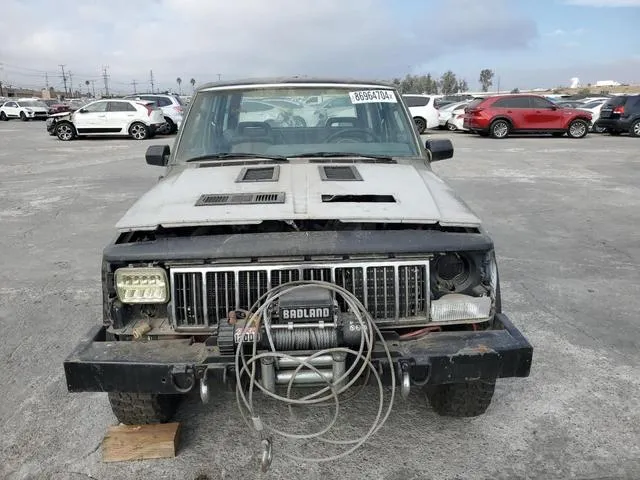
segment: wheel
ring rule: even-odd
[[[74,128],[72,124],[68,122],[61,122],[56,125],[55,129],[55,133],[59,140],[64,141],[69,141],[74,139],[76,133]]]
[[[0,121],[7,121],[9,120],[5,113],[6,112],[0,112]]]
[[[26,122],[27,120],[28,122],[28,119],[26,115],[22,110],[19,115],[21,120]]]
[[[152,394],[109,392],[108,396],[112,411],[120,423],[130,425],[160,423],[165,423],[171,420],[177,408],[182,395]]]
[[[552,135],[554,137],[560,137],[564,136],[565,133],[563,132],[553,132]]]
[[[307,127],[307,124],[303,117],[298,116],[294,116],[292,120],[293,122],[294,127],[300,128],[304,128]]]
[[[454,124],[447,122],[446,124],[446,128],[450,131],[456,131],[457,129],[457,128]]]
[[[571,138],[582,138],[586,136],[589,130],[589,126],[587,122],[583,120],[577,119],[570,123],[567,131],[567,135]]]
[[[636,120],[631,126],[630,131],[630,135],[636,137],[640,137],[640,119],[638,120]]]
[[[492,138],[500,139],[505,138],[508,136],[510,130],[510,126],[509,122],[505,120],[500,119],[493,122],[490,127],[490,134]]]
[[[148,127],[144,124],[140,122],[136,122],[131,125],[129,129],[129,133],[131,137],[137,140],[143,140],[149,138],[149,131]]]
[[[426,120],[420,117],[415,117],[414,120],[416,126],[419,134],[423,134],[426,130],[427,126]]]
[[[165,118],[165,123],[158,129],[157,133],[161,135],[170,135],[174,133],[177,129],[176,125],[173,122],[170,118],[166,117]]]
[[[495,387],[495,380],[490,381],[486,380],[475,380],[462,383],[446,384],[427,387],[426,391],[426,395],[431,406],[436,413],[442,416],[459,417],[474,417],[485,413],[491,402]]]

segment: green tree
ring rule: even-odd
[[[469,89],[467,81],[464,79],[462,79],[458,81],[457,90],[458,92],[463,93],[468,91]]]
[[[519,89],[517,87],[513,89],[513,91],[512,89],[510,93],[515,94],[516,94],[520,93]]]
[[[195,88],[196,80],[193,78],[191,78],[190,81],[191,87],[192,85],[192,89],[195,93]]]
[[[452,94],[457,93],[458,82],[455,74],[450,70],[445,72],[440,79],[440,92],[445,95],[449,95]]]
[[[182,79],[179,77],[177,77],[176,81],[178,85],[179,93],[182,94],[181,87]]]
[[[483,69],[480,73],[479,80],[483,92],[487,92],[493,84],[494,72],[489,69]]]

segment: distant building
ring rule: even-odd
[[[611,80],[605,80],[603,81],[597,81],[595,84],[596,87],[611,87],[619,86],[623,85],[619,82]]]
[[[575,89],[580,87],[580,81],[578,77],[573,77],[571,80],[570,88],[573,89]]]

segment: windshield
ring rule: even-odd
[[[47,105],[40,101],[20,101],[19,104],[23,107],[42,107],[47,108]]]
[[[415,157],[421,155],[412,124],[393,90],[338,87],[302,87],[223,89],[199,92],[195,97],[176,149],[174,164],[200,157],[244,153],[258,155],[286,157],[307,156],[317,153],[321,156],[347,154],[377,156]],[[325,100],[319,105],[306,104],[305,100],[312,97],[321,97]]]

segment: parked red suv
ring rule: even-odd
[[[581,138],[587,135],[591,122],[591,114],[587,111],[558,106],[544,97],[535,95],[505,95],[485,98],[472,101],[465,109],[464,127],[470,131],[495,138],[505,138],[511,133],[550,133],[557,137],[566,134],[573,138]]]

